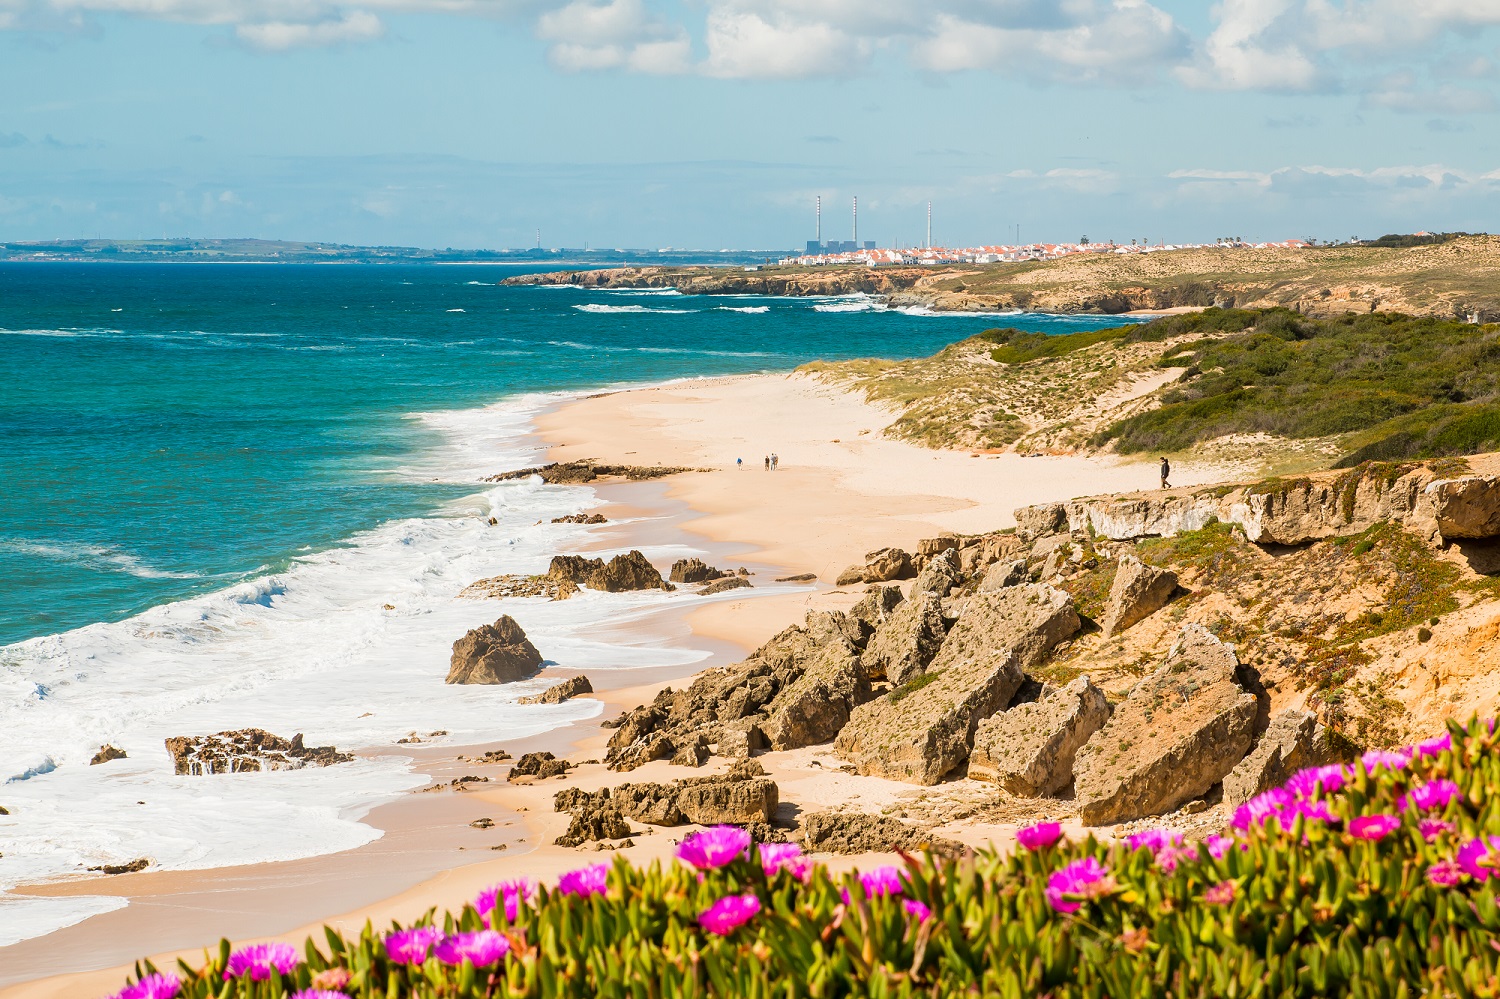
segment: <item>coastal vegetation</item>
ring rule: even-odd
[[[1414,746],[1369,752],[1355,762],[1304,769],[1237,808],[1226,831],[1192,841],[1173,828],[1146,828],[1113,842],[1067,836],[1056,822],[1021,828],[1015,850],[902,856],[903,864],[836,875],[792,844],[756,843],[745,829],[718,826],[686,837],[667,866],[593,865],[563,875],[554,887],[515,882],[494,886],[457,912],[430,912],[413,926],[366,927],[355,937],[331,929],[299,948],[273,942],[235,949],[226,941],[202,960],[164,971],[140,962],[133,981],[111,999],[371,999],[375,997],[668,996],[1198,996],[1492,996],[1500,969],[1497,873],[1500,869],[1500,751],[1493,723],[1474,720]]]

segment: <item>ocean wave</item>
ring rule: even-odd
[[[467,311],[462,308],[453,308],[445,311],[451,313],[464,313]]]
[[[859,301],[855,302],[821,303],[812,306],[815,311],[825,313],[852,313],[876,311],[886,311],[887,307],[883,304],[871,301]]]
[[[767,313],[771,310],[769,306],[751,306],[747,307],[717,306],[715,311],[726,311],[749,314],[760,314]]]
[[[31,938],[60,930],[94,916],[125,907],[129,903],[126,898],[118,896],[69,896],[61,897],[17,896],[0,893],[0,948]]]
[[[639,288],[624,288],[594,289],[602,293],[607,294],[639,296],[682,296],[681,292],[675,288],[654,288],[643,287]]]
[[[781,357],[788,356],[772,352],[754,351],[727,351],[700,349],[678,348],[641,347],[632,349],[642,353],[675,354],[724,357]]]
[[[32,539],[0,538],[0,552],[8,551],[54,561],[80,565],[95,571],[122,573],[145,579],[198,579],[209,578],[200,573],[170,571],[150,566],[134,554],[111,546],[76,543],[56,543]]]
[[[898,306],[893,310],[903,314],[916,317],[958,318],[971,317],[1012,317],[1025,314],[1025,310],[993,311],[938,311],[926,306]]]
[[[573,304],[572,309],[588,313],[607,314],[689,314],[698,310],[650,308],[640,305],[627,305],[621,306],[593,303]]]

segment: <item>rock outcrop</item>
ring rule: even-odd
[[[555,463],[505,472],[484,478],[484,482],[499,482],[519,480],[537,476],[548,484],[586,484],[600,478],[623,478],[634,481],[648,480],[686,472],[698,472],[711,470],[681,466],[640,466],[600,464],[588,458],[565,462]]]
[[[931,835],[930,828],[911,825],[891,817],[844,811],[814,812],[800,817],[797,838],[807,852],[854,854],[874,852],[887,853],[898,850],[913,851],[929,848],[938,853],[957,853],[962,851],[962,845]]]
[[[1353,760],[1359,753],[1359,748],[1338,733],[1321,725],[1311,713],[1289,708],[1272,717],[1268,727],[1250,753],[1223,779],[1223,802],[1233,809],[1261,792],[1280,786],[1297,771],[1305,768]]]
[[[450,671],[445,681],[450,684],[500,684],[530,679],[540,671],[543,661],[542,656],[527,638],[518,623],[508,615],[503,615],[495,624],[481,626],[469,632],[453,644]]]
[[[940,597],[947,596],[951,589],[960,585],[963,580],[963,573],[959,564],[958,549],[946,550],[927,558],[912,584],[911,593],[913,597],[925,593],[933,593]]]
[[[600,558],[588,558],[576,555],[557,555],[552,559],[547,573],[538,575],[504,575],[477,581],[464,589],[459,596],[474,598],[491,598],[549,596],[554,599],[567,599],[584,586],[594,590],[609,592],[649,589],[674,590],[674,586],[663,579],[641,552],[633,550],[626,554],[616,556],[607,562]]]
[[[256,727],[201,736],[182,736],[165,739],[166,748],[174,763],[174,772],[179,775],[201,775],[298,769],[308,766],[326,766],[352,761],[353,755],[339,752],[333,747],[305,747],[300,732],[288,741]]]
[[[669,573],[669,580],[674,583],[691,584],[696,584],[718,579],[727,575],[724,571],[708,565],[696,557],[677,560],[672,566]]]
[[[912,578],[916,573],[910,555],[902,549],[889,547],[867,553],[863,564],[851,566],[837,577],[836,585],[842,586],[863,583],[873,583]]]
[[[1260,705],[1256,693],[1247,689],[1234,652],[1199,625],[1186,626],[1163,666],[1137,684],[1105,725],[1078,753],[1075,760],[1075,795],[1085,824],[1098,825],[1131,820],[1168,812],[1208,792],[1234,769],[1252,747]]]
[[[706,596],[741,588],[749,588],[753,586],[747,578],[736,575],[716,579],[710,582],[699,591],[700,595]]]
[[[989,592],[1021,584],[1027,580],[1027,561],[1023,558],[1007,561],[995,562],[988,567],[979,585],[979,592]]]
[[[567,679],[538,695],[519,698],[518,704],[556,704],[580,695],[594,692],[588,677],[581,674]]]
[[[925,672],[936,656],[947,634],[947,624],[943,616],[941,599],[935,592],[922,592],[897,606],[875,629],[861,655],[861,663],[867,675],[873,678],[884,678],[897,685],[904,684]]]
[[[867,631],[872,632],[902,603],[904,598],[899,585],[873,584],[866,588],[865,595],[847,612],[849,617],[864,622]]]
[[[1039,662],[1057,643],[1077,631],[1080,623],[1069,594],[1043,585],[1028,585],[972,596],[925,674],[879,699],[857,708],[835,742],[835,750],[861,773],[933,785],[967,759],[977,723],[1007,705],[1023,683],[1024,672]]]
[[[1436,480],[1428,484],[1423,491],[1423,498],[1431,507],[1438,530],[1444,539],[1483,539],[1500,537],[1500,479],[1495,476],[1466,476],[1461,478]]]
[[[639,822],[664,826],[691,824],[709,825],[771,822],[779,805],[779,789],[758,764],[751,761],[739,761],[726,774],[680,780],[669,783],[634,783],[592,792],[569,788],[554,797],[554,810],[571,813],[576,819],[609,810]]]
[[[1177,587],[1178,579],[1174,572],[1142,563],[1139,559],[1129,556],[1120,560],[1111,588],[1105,613],[1100,625],[1105,638],[1118,635],[1165,605]]]
[[[868,678],[860,662],[858,651],[840,631],[824,642],[817,655],[808,661],[801,675],[777,695],[767,708],[767,717],[761,728],[772,750],[785,750],[825,742],[835,737],[848,721],[853,711],[872,697]]]
[[[659,571],[636,549],[625,554],[615,556],[600,568],[593,571],[581,582],[593,590],[608,592],[620,592],[653,589],[668,590],[672,588],[660,575]]]
[[[551,752],[543,751],[523,754],[511,768],[507,776],[507,781],[512,782],[521,777],[531,777],[537,780],[541,780],[565,774],[573,765],[565,760],[559,759]]]
[[[1032,797],[1056,795],[1073,783],[1075,754],[1107,722],[1113,710],[1103,691],[1085,675],[1033,702],[1017,705],[979,722],[967,776],[996,783],[1015,795]]]
[[[607,523],[607,519],[600,513],[589,514],[579,513],[555,518],[550,523],[557,524],[569,524],[592,525]]]
[[[111,744],[104,744],[100,749],[90,760],[90,765],[100,765],[118,759],[127,758],[127,753]]]

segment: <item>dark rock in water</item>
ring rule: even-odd
[[[538,695],[519,698],[518,704],[553,704],[560,703],[576,696],[594,692],[591,683],[586,676],[581,674],[563,681]]]
[[[573,766],[565,760],[557,759],[553,753],[544,751],[524,754],[512,767],[507,776],[507,781],[513,781],[520,776],[531,776],[539,780],[545,779],[563,774]]]
[[[653,479],[686,472],[698,472],[711,470],[682,466],[643,466],[599,464],[588,458],[568,462],[556,463],[501,473],[486,478],[481,481],[492,482],[510,481],[539,476],[548,484],[584,484],[599,478],[617,477],[637,481]]]
[[[0,815],[8,815],[10,814],[9,810],[4,807],[5,806],[0,806]]]
[[[589,525],[607,523],[606,517],[599,513],[589,514],[579,513],[560,517],[554,518],[550,521],[555,524],[580,524]]]
[[[138,872],[147,869],[151,863],[150,858],[138,858],[124,864],[118,865],[106,865],[88,869],[92,871],[99,871],[107,875],[118,875]]]
[[[700,591],[700,595],[711,595],[739,588],[751,588],[753,584],[743,577],[738,575],[724,577],[711,582]]]
[[[492,819],[486,817],[475,820],[469,823],[470,827],[478,829],[486,829],[493,828],[495,824]]]
[[[583,584],[594,590],[608,592],[620,592],[651,589],[669,590],[673,588],[638,550],[632,550],[625,554],[616,556],[600,569],[592,572]]]
[[[91,758],[90,765],[98,765],[109,762],[113,760],[127,758],[126,752],[117,748],[110,744],[106,744]]]
[[[774,581],[779,583],[816,581],[818,577],[816,573],[802,573],[784,577],[777,577]]]
[[[911,851],[929,847],[935,852],[959,853],[962,845],[931,835],[929,830],[905,823],[895,818],[852,812],[827,811],[803,815],[799,821],[799,839],[804,849],[809,852],[852,854],[901,850]]]
[[[333,747],[305,747],[302,734],[298,734],[290,741],[257,728],[252,728],[202,736],[172,737],[165,740],[166,749],[173,759],[175,772],[180,775],[202,775],[299,769],[306,766],[328,766],[351,761],[353,755],[339,752]]]
[[[724,571],[708,565],[696,557],[679,560],[672,565],[669,576],[670,581],[675,583],[694,584],[717,579],[727,575]]]
[[[494,625],[484,625],[469,632],[454,643],[450,671],[445,682],[452,684],[497,684],[529,679],[539,673],[543,661],[541,655],[530,642],[521,628],[509,615],[503,615]]]

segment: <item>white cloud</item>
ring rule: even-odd
[[[691,47],[685,31],[652,15],[641,0],[608,0],[604,2],[575,0],[563,7],[543,13],[537,21],[537,36],[554,43],[549,50],[549,58],[556,67],[569,71],[595,71],[621,68],[644,73],[667,74],[688,72],[691,60]]]
[[[365,11],[353,11],[336,20],[305,23],[278,21],[236,25],[235,31],[238,38],[257,48],[276,51],[300,47],[328,45],[369,41],[384,35],[384,26],[378,17]]]

